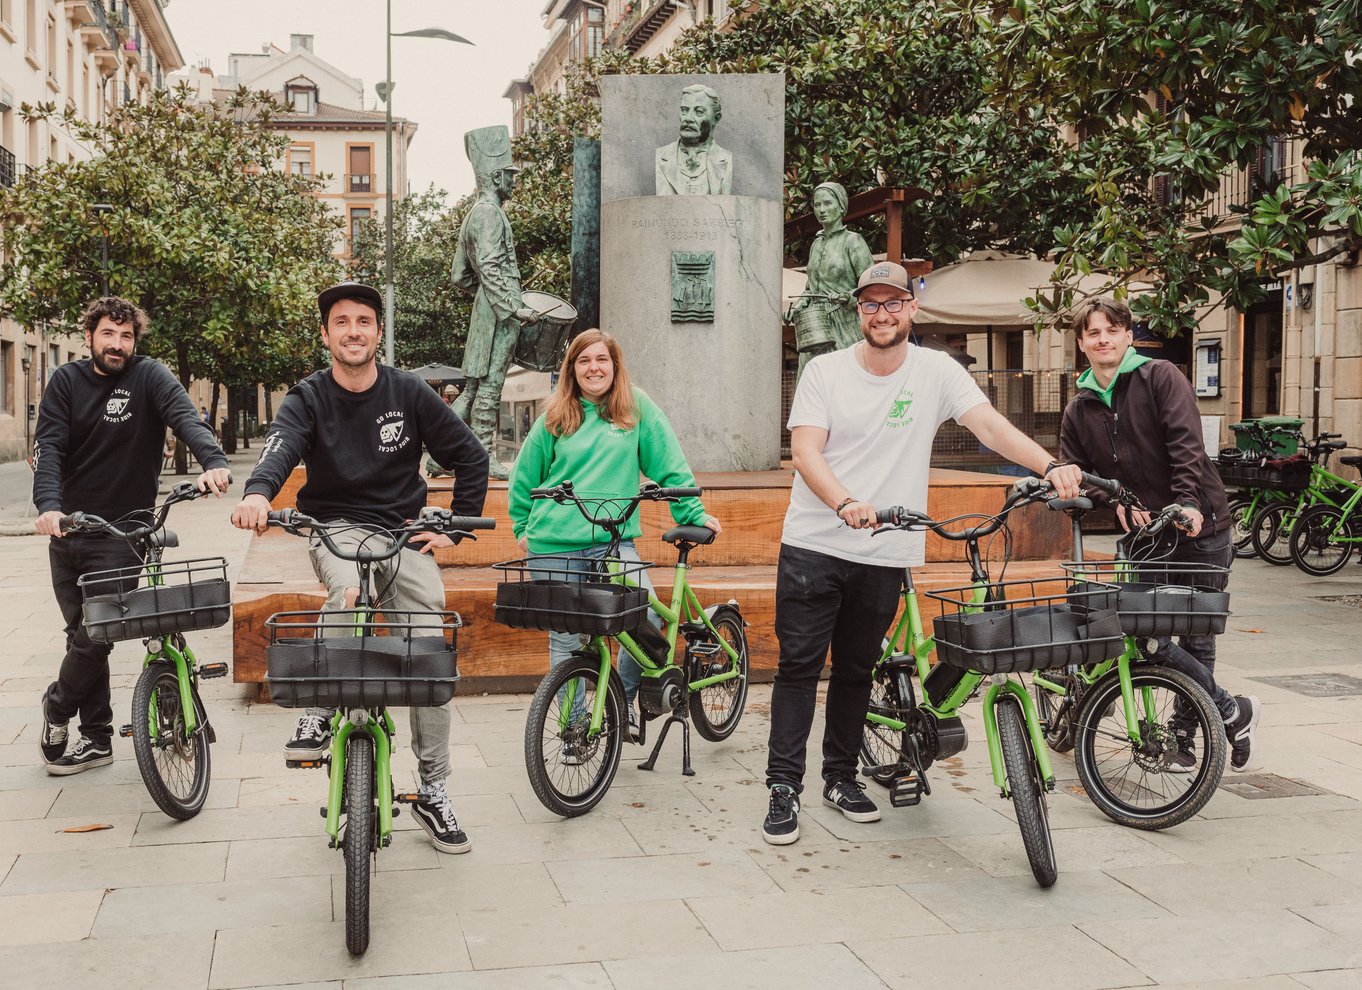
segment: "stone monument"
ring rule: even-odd
[[[462,366],[468,380],[453,409],[468,423],[479,440],[492,456],[501,393],[523,324],[535,321],[537,314],[524,306],[511,228],[501,205],[512,196],[517,170],[512,164],[509,130],[504,126],[491,126],[465,133],[465,149],[476,176],[477,198],[462,222],[451,273],[456,287],[475,294]],[[506,479],[509,470],[493,456],[490,468],[493,477]]]
[[[782,316],[784,77],[778,74],[606,76],[602,78],[601,243],[601,327],[619,337],[627,352],[631,376],[663,407],[681,440],[690,464],[696,471],[748,471],[778,468],[780,455],[781,337]]]

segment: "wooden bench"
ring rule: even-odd
[[[724,532],[713,545],[692,551],[691,582],[702,602],[710,604],[737,599],[748,623],[749,650],[754,680],[770,679],[776,667],[777,647],[773,631],[775,575],[781,527],[789,498],[790,471],[701,475],[706,507],[724,522]],[[495,589],[500,577],[491,564],[521,556],[510,531],[504,483],[493,483],[483,512],[504,522],[497,531],[480,534],[477,542],[437,551],[448,607],[459,612],[465,624],[459,635],[460,670],[465,682],[461,690],[497,692],[527,690],[540,679],[547,665],[547,633],[507,628],[493,619]],[[234,680],[262,684],[265,672],[266,620],[274,612],[318,609],[326,597],[312,570],[304,541],[276,529],[252,538],[234,593]],[[1013,517],[1013,557],[1006,574],[1008,579],[1052,575],[1069,546],[1067,517],[1032,505]],[[935,518],[995,510],[1003,500],[1013,479],[957,471],[932,471],[928,510]],[[927,564],[913,573],[920,593],[968,583],[969,575],[962,545],[928,535]],[[641,555],[664,573],[675,564],[675,550],[658,539],[673,524],[666,506],[645,503],[640,509],[644,536],[637,542]],[[448,479],[430,480],[430,503],[447,507],[452,493]],[[302,480],[300,468],[274,501],[275,508],[291,507]],[[924,597],[919,602],[925,618],[938,613]],[[988,547],[996,559],[1002,555],[1001,536]]]

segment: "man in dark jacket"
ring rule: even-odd
[[[1178,503],[1190,521],[1184,532],[1166,529],[1157,548],[1142,540],[1130,547],[1132,557],[1153,557],[1161,562],[1205,564],[1228,568],[1232,560],[1229,505],[1218,473],[1205,452],[1195,395],[1189,381],[1171,363],[1142,356],[1133,347],[1133,321],[1127,304],[1107,298],[1091,298],[1079,306],[1073,320],[1077,345],[1092,366],[1077,379],[1080,390],[1065,410],[1061,430],[1061,457],[1087,471],[1119,480],[1145,509],[1115,507],[1119,521],[1126,530],[1149,523],[1151,510]],[[1247,769],[1261,707],[1256,696],[1232,696],[1214,681],[1216,643],[1213,635],[1181,636],[1178,645],[1163,637],[1152,657],[1196,678],[1213,698],[1224,719],[1231,748],[1231,765],[1236,772]],[[1196,766],[1194,739],[1185,724],[1178,728],[1179,750],[1169,769],[1188,771]],[[1198,575],[1198,584],[1225,587],[1229,574]]]
[[[82,594],[77,581],[83,573],[141,565],[127,541],[101,534],[63,534],[61,518],[79,510],[113,521],[155,503],[167,428],[189,447],[204,470],[197,483],[201,491],[226,492],[230,479],[226,457],[178,381],[162,363],[134,354],[147,325],[145,312],[117,296],[92,301],[80,319],[92,357],[58,367],[42,396],[35,435],[33,501],[37,508],[36,532],[51,537],[49,555],[54,591],[66,625],[66,651],[57,678],[43,695],[40,746],[48,774],[69,775],[112,763],[112,715],[109,666],[110,645],[92,642],[81,623]],[[78,714],[80,738],[67,753],[68,721]]]

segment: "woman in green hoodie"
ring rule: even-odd
[[[528,555],[580,559],[582,570],[605,554],[609,535],[591,524],[572,506],[530,498],[531,490],[571,481],[577,493],[588,499],[628,498],[638,493],[640,474],[664,487],[694,487],[695,480],[666,415],[642,390],[631,386],[616,338],[600,330],[590,328],[571,342],[561,368],[557,389],[526,438],[512,471],[508,500],[514,535]],[[636,661],[621,649],[618,665],[626,696],[631,738],[638,736],[634,702],[642,674]],[[721,533],[720,521],[708,514],[698,497],[671,503],[672,518],[680,525],[701,525]],[[562,662],[581,644],[577,634],[550,632],[550,665]],[[642,531],[637,513],[628,523],[619,550],[620,559],[639,560],[633,541]],[[639,572],[640,583],[653,591],[646,570]]]

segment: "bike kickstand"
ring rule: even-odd
[[[683,754],[682,773],[686,776],[694,776],[695,772],[691,766],[689,724],[683,716],[671,715],[665,722],[647,759],[638,765],[639,770],[653,771],[657,759],[670,727],[674,724],[680,724],[682,728],[683,740]]]

